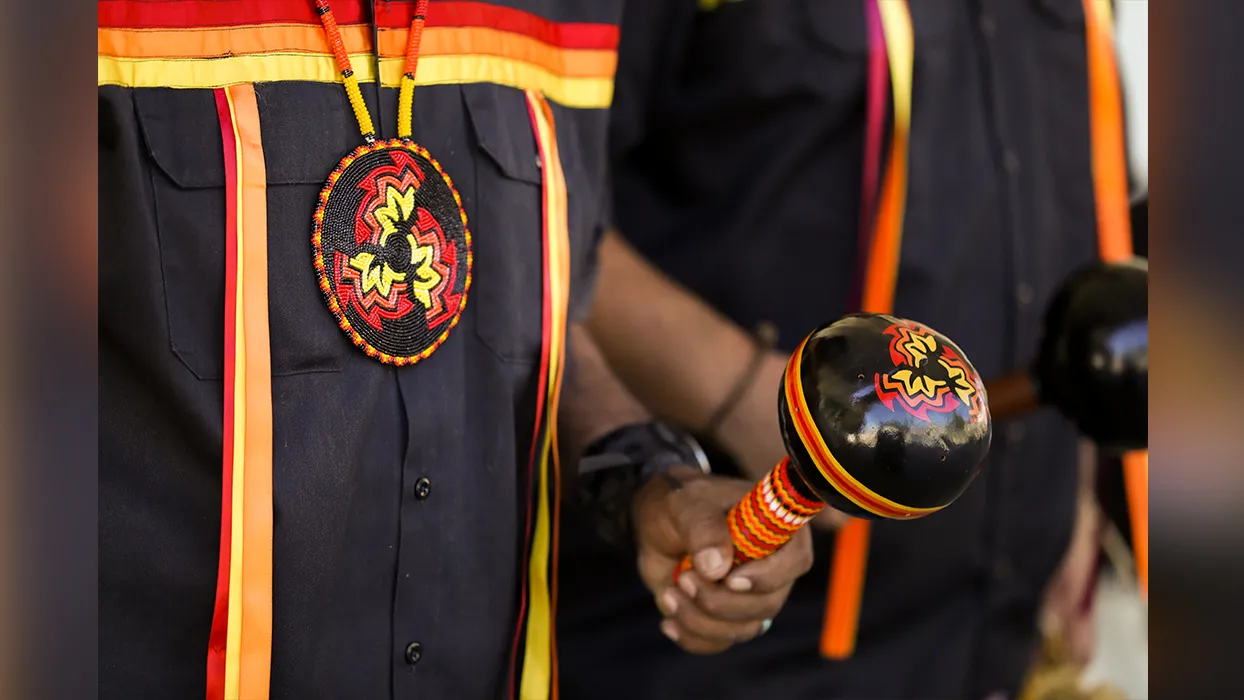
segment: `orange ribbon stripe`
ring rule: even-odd
[[[216,59],[229,56],[293,53],[329,56],[331,51],[323,30],[319,26],[271,25],[193,29],[141,30],[99,28],[98,33],[99,55],[131,59]],[[566,77],[612,78],[616,67],[616,51],[599,49],[569,49],[547,44],[529,36],[486,27],[442,27],[424,29],[420,56],[458,56],[485,55],[515,59]],[[404,61],[409,28],[380,30],[378,43],[381,58]],[[342,25],[339,29],[347,54],[369,54],[372,49],[370,27],[363,25]]]
[[[245,83],[217,92],[227,173],[226,212],[226,341],[233,341],[226,349],[225,428],[222,483],[222,534],[216,610],[208,653],[207,700],[265,700],[269,697],[272,629],[272,467],[273,463],[272,408],[267,280],[266,174],[257,104],[253,86]]]
[[[540,405],[537,410],[537,429],[543,427],[533,444],[533,477],[536,481],[535,529],[531,539],[523,607],[526,618],[524,651],[517,689],[520,700],[556,700],[558,694],[555,619],[557,596],[557,554],[559,535],[560,474],[557,444],[557,418],[564,367],[570,278],[568,204],[566,188],[552,111],[545,97],[532,89],[525,92],[542,169],[542,211],[544,242],[544,331]]]
[[[889,62],[894,111],[894,126],[873,236],[866,265],[863,285],[862,310],[875,313],[892,313],[900,259],[907,190],[908,147],[911,113],[912,77],[914,62],[914,41],[908,0],[871,0],[879,13]],[[821,655],[831,659],[842,659],[853,655],[862,600],[871,526],[867,520],[851,519],[838,531],[832,563],[820,647]]]
[[[1083,0],[1087,30],[1093,175],[1100,257],[1107,262],[1125,261],[1134,257],[1127,179],[1126,151],[1121,88],[1113,35],[1113,16],[1110,0]],[[1148,450],[1138,450],[1124,455],[1122,468],[1129,511],[1138,578],[1142,594],[1147,598],[1148,552]]]
[[[269,696],[272,635],[273,508],[273,429],[268,294],[266,191],[266,171],[254,85],[246,84],[227,88],[234,107],[241,160],[239,164],[241,205],[239,215],[242,253],[245,264],[241,298],[246,330],[246,394],[245,485],[243,539],[241,666],[239,699],[264,700]]]

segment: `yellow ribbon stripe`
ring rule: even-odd
[[[214,88],[246,83],[289,81],[342,82],[332,56],[296,54],[256,54],[207,59],[132,58],[98,55],[98,84],[131,87]],[[449,55],[421,57],[415,86],[447,84],[488,83],[541,92],[553,101],[569,107],[586,108],[604,108],[610,105],[613,88],[612,77],[576,77],[561,75],[535,64],[507,57],[487,55]],[[381,84],[387,87],[400,87],[405,63],[403,58],[380,60]],[[373,54],[363,53],[349,56],[358,80],[365,83],[375,80]]]
[[[556,426],[564,360],[569,282],[569,239],[566,188],[551,110],[544,97],[533,89],[526,93],[542,165],[547,294],[550,306],[550,348],[546,412],[547,430],[538,458],[538,501],[534,536],[529,564],[529,602],[520,690],[521,700],[548,700],[552,694],[556,659],[553,634],[555,597],[556,517],[557,503],[550,498],[550,479],[557,479]]]
[[[876,0],[879,10],[889,63],[894,111],[894,129],[863,286],[862,311],[877,313],[892,313],[901,255],[901,243],[907,193],[908,150],[911,118],[914,62],[914,37],[908,0]],[[871,526],[867,520],[852,519],[839,530],[836,541],[820,648],[823,657],[842,660],[852,655],[855,647]]]
[[[236,251],[235,338],[234,403],[233,474],[232,478],[230,560],[227,637],[225,660],[225,700],[234,700],[239,695],[242,600],[242,565],[244,553],[243,517],[245,492],[246,378],[246,340],[243,303],[243,291],[245,268],[241,215],[239,210],[232,223],[236,229],[231,233],[237,242]],[[226,90],[235,145],[235,161],[238,171],[235,196],[238,210],[242,207],[241,138],[238,132],[236,106],[231,94]]]
[[[225,656],[224,696],[226,700],[267,700],[270,684],[272,620],[272,412],[267,282],[266,178],[257,107],[253,85],[238,85],[225,90],[234,138],[236,177],[234,230],[227,234],[236,238],[236,281],[234,338],[233,473],[232,478],[228,616]]]

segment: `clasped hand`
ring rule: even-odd
[[[732,568],[734,552],[725,513],[754,486],[743,480],[703,474],[695,470],[679,468],[669,472],[670,479],[653,478],[639,492],[633,511],[636,533],[639,572],[665,618],[661,624],[662,632],[687,652],[710,655],[763,634],[784,603],[796,579],[810,569],[813,559],[810,533],[803,529],[773,555]],[[673,573],[687,553],[692,557],[693,569],[682,573],[676,586]]]

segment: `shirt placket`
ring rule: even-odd
[[[1024,164],[1020,156],[1022,127],[1010,108],[1011,91],[1023,88],[1009,85],[1002,78],[1008,73],[998,64],[1009,59],[1002,54],[1015,48],[1000,36],[1001,14],[1006,10],[998,5],[1012,0],[978,0],[975,7],[987,88],[989,139],[1000,187],[998,233],[1003,239],[1006,296],[1009,309],[1006,326],[1000,330],[1004,354],[1012,368],[1024,368],[1030,360],[1038,339],[1040,311],[1036,308],[1037,238],[1026,227],[1021,210]],[[1007,691],[990,687],[988,670],[997,664],[991,653],[992,640],[1007,633],[992,611],[1007,597],[1007,588],[1015,584],[1014,548],[1005,526],[1009,476],[1005,467],[1009,456],[1023,452],[1025,441],[1024,419],[1015,419],[999,425],[992,450],[995,456],[995,468],[987,474],[988,511],[985,571],[988,613],[984,621],[973,679],[981,679],[983,686],[972,689],[976,697],[1005,700]]]

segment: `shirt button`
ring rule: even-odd
[[[987,15],[981,15],[979,19],[979,26],[982,33],[985,37],[992,38],[996,32],[996,25],[992,18]]]
[[[408,665],[414,665],[418,663],[421,657],[421,645],[417,642],[412,642],[405,648],[405,659]]]
[[[426,500],[430,494],[430,480],[425,477],[421,477],[416,482],[414,486],[414,494],[418,500]]]
[[[1035,290],[1029,283],[1020,283],[1016,289],[1016,298],[1019,303],[1024,306],[1031,304],[1035,296]]]
[[[1018,172],[1020,164],[1018,156],[1014,151],[1008,149],[1004,152],[1003,157],[1004,166],[1009,174],[1014,175]]]

